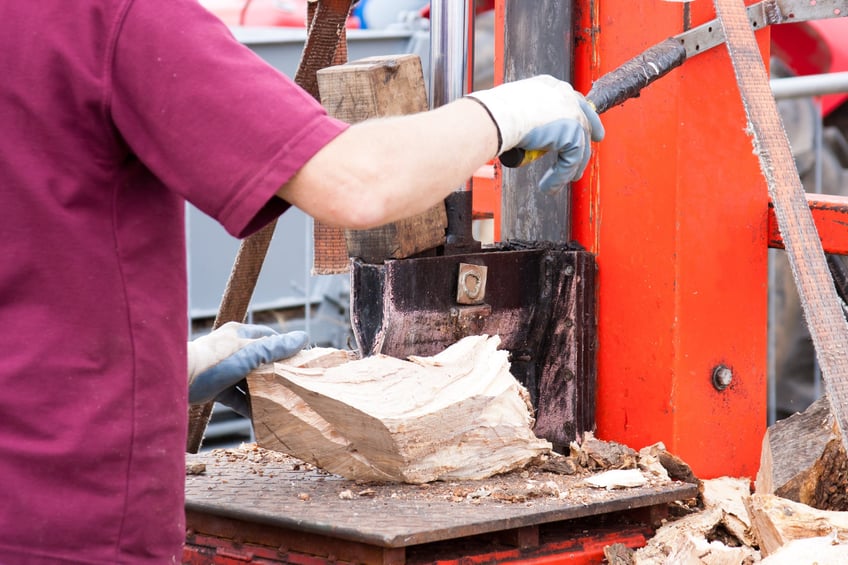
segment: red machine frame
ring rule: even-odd
[[[760,445],[766,423],[766,372],[768,195],[751,142],[744,131],[746,120],[728,54],[720,47],[691,60],[649,88],[641,96],[605,113],[606,140],[597,146],[586,175],[572,187],[571,236],[597,255],[599,268],[597,435],[638,447],[660,441],[691,465],[703,479],[720,475],[754,476],[758,467]],[[573,83],[578,90],[587,93],[593,80],[650,46],[684,29],[687,9],[691,26],[714,18],[713,4],[657,2],[648,5],[622,0],[579,2]],[[731,385],[720,392],[712,385],[712,374],[718,366],[732,370]],[[503,36],[505,0],[496,0],[496,39]],[[503,44],[496,43],[496,83],[502,79]],[[768,56],[769,31],[757,33],[764,56]]]
[[[597,146],[585,176],[571,187],[571,237],[598,256],[599,274],[597,425],[599,437],[639,447],[659,441],[688,462],[699,477],[756,476],[766,419],[768,247],[782,247],[765,184],[746,129],[746,119],[727,50],[720,46],[693,59],[644,91],[641,96],[607,112],[603,118],[608,137]],[[578,1],[572,84],[586,93],[595,79],[659,41],[716,17],[712,3],[655,2],[648,5],[619,0]],[[848,232],[844,229],[848,199],[811,195],[808,199],[826,252],[848,252]],[[503,43],[506,0],[496,0],[495,82],[503,82]],[[499,183],[482,185],[482,195],[475,194],[475,209],[494,209],[496,238],[500,236]],[[713,385],[713,373],[729,368],[731,385],[721,390]],[[764,60],[769,59],[770,29],[756,33]]]

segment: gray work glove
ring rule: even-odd
[[[236,386],[251,372],[262,365],[278,361],[295,355],[309,342],[306,332],[298,331],[280,334],[266,326],[229,322],[207,334],[188,343],[188,362],[189,404],[203,404],[216,400],[249,418],[249,405],[244,391]]]
[[[530,151],[537,150],[557,153],[557,160],[553,167],[544,174],[539,187],[542,192],[552,194],[561,190],[568,182],[581,178],[591,155],[591,141],[601,141],[604,136],[604,129],[599,117],[589,102],[568,83],[547,75],[502,84],[491,89],[474,92],[468,95],[482,104],[487,109],[498,129],[500,137],[498,155],[515,147]]]

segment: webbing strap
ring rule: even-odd
[[[733,65],[754,145],[768,188],[793,275],[821,369],[832,412],[840,430],[843,446],[848,446],[848,369],[848,326],[828,268],[821,242],[817,232],[771,90],[767,72],[742,0],[715,0],[717,15],[725,32],[727,46]]]
[[[310,5],[308,33],[303,52],[295,77],[295,82],[320,101],[317,83],[317,71],[325,67],[346,62],[347,50],[345,27],[351,8],[352,0],[320,0]],[[244,322],[256,283],[276,226],[276,219],[262,229],[243,240],[237,253],[213,327],[217,328],[230,321]],[[214,406],[214,401],[201,405],[190,406],[186,451],[190,453],[198,453]],[[247,385],[244,381],[241,385],[246,389]]]

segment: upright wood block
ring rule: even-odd
[[[420,59],[415,55],[402,55],[370,57],[323,69],[317,73],[321,101],[331,115],[349,123],[356,123],[370,118],[417,113],[428,109],[426,90]],[[348,254],[369,263],[379,263],[386,259],[406,258],[444,244],[447,219],[444,204],[440,203],[422,214],[370,230],[344,230]]]

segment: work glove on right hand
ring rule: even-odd
[[[540,190],[545,193],[556,193],[569,182],[581,178],[592,152],[590,141],[601,141],[604,136],[604,129],[599,117],[587,100],[567,83],[548,75],[542,75],[504,84],[491,89],[474,92],[468,95],[482,104],[487,110],[498,128],[500,144],[497,155],[515,147],[530,150],[550,151],[557,153],[557,161],[551,169],[547,171],[540,182]]]

